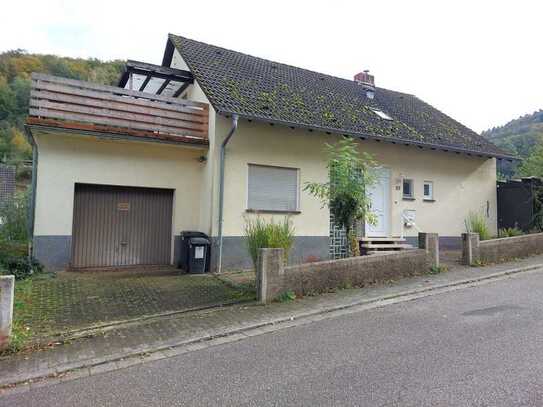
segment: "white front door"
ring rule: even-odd
[[[390,170],[388,169],[381,168],[377,170],[375,184],[370,189],[369,194],[371,201],[372,212],[375,216],[377,221],[375,225],[366,224],[366,236],[371,237],[390,237]]]

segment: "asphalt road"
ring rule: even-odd
[[[255,337],[117,371],[1,397],[0,406],[172,406],[509,406],[543,406],[543,272],[520,275],[488,284],[330,319]]]

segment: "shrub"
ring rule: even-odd
[[[447,266],[443,265],[438,266],[434,265],[432,265],[430,269],[430,274],[439,274],[448,271],[448,270]]]
[[[23,257],[27,255],[28,251],[28,247],[26,243],[20,242],[5,241],[0,239],[0,263],[4,262],[7,259],[13,257]]]
[[[524,234],[523,231],[515,227],[513,228],[504,228],[500,229],[498,233],[498,237],[502,238],[509,237],[519,236]]]
[[[276,300],[279,302],[288,302],[292,301],[296,299],[296,294],[291,290],[280,293],[279,295],[278,295]]]
[[[480,240],[488,240],[491,238],[491,234],[487,224],[484,216],[480,213],[474,212],[470,212],[468,216],[465,221],[466,232],[471,233],[478,233]]]
[[[0,206],[0,240],[8,241],[23,242],[28,241],[28,233],[29,191],[22,193],[17,193],[13,199]]]
[[[3,274],[9,274],[14,275],[16,280],[23,280],[30,277],[35,273],[39,273],[43,271],[43,267],[37,260],[33,259],[29,260],[27,256],[21,257],[9,257],[2,262],[0,269],[3,268]]]
[[[360,255],[358,243],[353,227],[357,222],[375,224],[377,219],[371,209],[370,187],[376,182],[375,169],[377,164],[370,154],[359,152],[357,143],[353,139],[345,138],[334,145],[326,144],[326,151],[328,158],[329,181],[323,183],[315,182],[306,182],[304,189],[322,202],[323,206],[328,206],[336,224],[345,230],[347,238],[347,252],[349,256],[356,256]]]
[[[248,250],[256,270],[258,259],[258,251],[262,248],[284,248],[285,264],[288,260],[288,256],[291,248],[294,242],[295,235],[295,231],[289,218],[287,217],[281,222],[276,222],[272,219],[269,223],[258,217],[254,219],[246,219],[245,226],[245,234]]]

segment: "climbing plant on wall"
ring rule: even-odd
[[[303,188],[322,202],[324,206],[328,206],[337,226],[345,228],[347,236],[347,252],[351,255],[359,255],[359,248],[354,231],[355,222],[364,222],[375,225],[376,219],[371,210],[371,200],[369,194],[369,189],[376,181],[374,169],[377,165],[373,157],[368,153],[359,151],[357,144],[352,138],[344,138],[334,144],[326,144],[327,166],[330,175],[328,182],[307,182]]]

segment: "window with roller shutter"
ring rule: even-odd
[[[299,201],[299,170],[294,168],[289,168],[269,166],[250,164],[248,168],[248,210],[259,211],[277,211],[294,212],[299,210]]]

